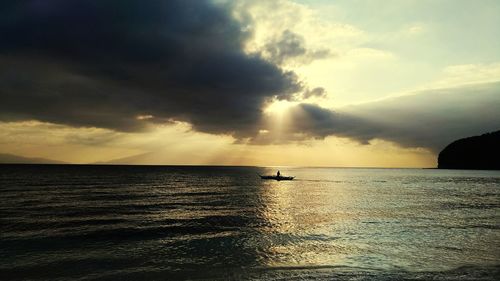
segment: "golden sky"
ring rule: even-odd
[[[0,154],[45,158],[73,163],[97,163],[290,166],[382,167],[436,167],[436,154],[448,143],[456,139],[500,129],[500,53],[500,1],[411,1],[241,0],[235,1],[209,0],[175,6],[179,12],[147,3],[143,8],[150,16],[135,12],[137,7],[117,2],[116,13],[123,17],[113,17],[105,5],[92,7],[104,20],[85,19],[94,30],[90,32],[70,19],[63,23],[36,24],[37,20],[59,13],[71,15],[76,7],[53,5],[49,0],[43,5],[27,5],[9,13],[11,21],[0,21],[1,35],[8,43],[0,49],[0,105]],[[35,14],[32,22],[26,21],[24,12]]]

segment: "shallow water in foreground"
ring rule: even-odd
[[[280,168],[284,174],[297,176],[295,181],[262,181],[257,174],[274,173],[276,168],[227,167],[97,166],[0,165],[0,280],[172,280],[195,279],[316,280],[399,280],[403,279],[438,280],[496,280],[500,274],[500,172],[405,169]]]

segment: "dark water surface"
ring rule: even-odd
[[[0,280],[182,280],[186,279],[327,280],[399,280],[403,279],[436,280],[496,280],[500,274],[500,172],[399,169],[282,168],[283,174],[296,176],[296,181],[262,181],[257,174],[275,172],[275,168],[228,167],[97,166],[33,165],[0,165]]]

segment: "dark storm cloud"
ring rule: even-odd
[[[212,133],[234,133],[241,136],[250,135],[257,130],[256,125],[261,117],[263,104],[276,95],[285,100],[302,89],[294,73],[285,71],[259,57],[245,54],[242,49],[248,36],[225,8],[203,0],[154,1],[48,0],[2,1],[0,7],[0,118],[4,120],[23,120],[32,119],[76,126],[93,126],[126,131],[140,130],[148,122],[167,122],[172,119],[190,122],[196,130]],[[149,120],[137,120],[138,115],[153,115]]]
[[[391,141],[405,147],[425,147],[437,152],[455,139],[481,134],[500,129],[500,115],[497,111],[500,107],[500,82],[496,82],[443,89],[438,89],[422,91],[412,95],[405,96],[348,107],[337,112],[311,104],[299,104],[291,110],[289,118],[291,126],[282,140],[302,138],[322,138],[332,135],[350,138],[365,144],[376,138]]]

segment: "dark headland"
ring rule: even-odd
[[[487,133],[480,136],[476,136],[460,139],[455,141],[450,144],[439,153],[438,162],[438,168],[445,169],[469,169],[500,170],[500,131],[494,131],[496,132]]]

